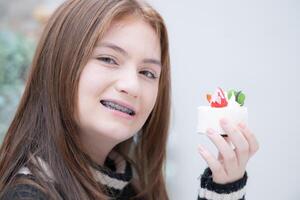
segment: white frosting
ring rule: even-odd
[[[226,134],[220,125],[219,121],[223,118],[227,118],[229,120],[235,125],[236,125],[241,122],[246,123],[244,124],[248,125],[248,111],[246,107],[242,106],[239,105],[235,100],[234,95],[233,95],[228,102],[228,106],[219,108],[217,108],[209,106],[199,106],[198,109],[198,117],[197,132],[200,133],[205,134],[207,129],[211,128],[218,132],[216,133],[222,134]]]

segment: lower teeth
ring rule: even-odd
[[[116,110],[122,112],[131,116],[134,114],[130,114],[124,111],[116,109],[116,108],[106,104],[102,101],[100,101],[101,104],[110,109]]]
[[[104,105],[107,107],[114,110],[122,112],[126,114],[130,115],[130,114],[122,111],[114,108],[114,107]]]

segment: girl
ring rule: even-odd
[[[136,0],[69,0],[59,7],[51,17],[42,35],[35,54],[24,93],[15,115],[4,139],[0,152],[0,183],[1,199],[63,199],[67,200],[112,199],[135,199],[168,200],[164,177],[164,171],[170,111],[170,68],[168,40],[165,24],[159,14],[148,5]],[[236,200],[244,198],[246,179],[245,167],[248,159],[257,149],[255,138],[246,127],[239,129],[228,124],[226,128],[230,139],[236,147],[234,151],[223,138],[212,132],[209,136],[221,152],[218,160],[202,147],[200,152],[210,167],[202,174],[200,191],[198,199],[217,199],[225,197]]]

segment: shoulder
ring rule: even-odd
[[[17,185],[16,185],[7,189],[0,198],[0,200],[41,200],[46,200],[48,199],[45,193],[44,194],[41,190],[34,186],[29,184],[19,184]]]
[[[122,197],[125,198],[129,198],[135,196],[137,193],[136,189],[132,183],[128,184],[123,190],[122,193]]]
[[[46,194],[38,187],[32,184],[26,183],[18,183],[4,190],[1,195],[0,200],[47,200],[48,198]]]

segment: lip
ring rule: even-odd
[[[133,116],[137,115],[137,112],[135,108],[128,103],[118,100],[112,99],[101,99],[105,101],[110,101],[116,103],[120,105],[128,108],[134,111],[135,115]]]

